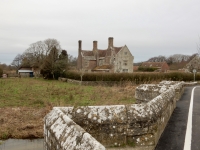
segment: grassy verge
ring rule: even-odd
[[[90,86],[83,86],[70,84],[65,82],[61,82],[52,80],[48,80],[29,78],[15,78],[9,79],[0,79],[0,107],[17,107],[21,106],[30,107],[35,107],[58,106],[76,106],[99,105],[107,105],[124,104],[128,104],[136,102],[134,98],[135,87],[130,86],[128,85],[124,87],[112,87],[94,86],[96,87]]]
[[[17,138],[23,139],[26,138],[43,138],[43,119],[47,113],[51,110],[53,106],[76,106],[99,105],[107,105],[128,104],[136,102],[134,98],[135,87],[128,85],[124,87],[112,87],[94,86],[96,87],[88,86],[83,86],[70,84],[65,82],[61,82],[52,80],[37,79],[31,78],[15,78],[1,79],[0,77],[0,139]]]

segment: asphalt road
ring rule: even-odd
[[[194,98],[193,113],[192,128],[192,135],[191,150],[200,150],[200,87],[197,87],[194,92]]]
[[[185,91],[181,98],[177,103],[177,106],[174,111],[157,145],[155,149],[156,150],[184,150],[185,145],[188,145],[189,148],[185,148],[185,150],[200,150],[200,87],[196,87],[194,91],[193,102],[193,110],[191,112],[192,115],[189,118],[193,118],[192,119],[188,119],[188,118],[189,111],[191,98],[192,93],[191,95],[192,89],[195,87],[185,87]],[[191,134],[188,136],[192,138],[189,141],[187,137],[185,142],[186,132],[186,130],[191,130]],[[188,120],[192,120],[191,122],[192,128],[188,125]]]

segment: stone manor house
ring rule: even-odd
[[[112,72],[116,73],[125,72],[132,73],[133,71],[133,60],[134,58],[127,46],[125,45],[121,47],[115,47],[113,43],[113,37],[109,37],[108,40],[108,48],[103,50],[102,49],[98,49],[97,42],[98,41],[93,41],[93,49],[91,50],[82,50],[82,42],[80,39],[78,42],[78,53],[77,68],[79,71],[81,70],[85,72]]]

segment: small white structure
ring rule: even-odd
[[[22,77],[33,77],[33,72],[32,68],[20,68],[18,71],[18,75]]]
[[[3,78],[7,78],[7,74],[3,74],[2,77]]]

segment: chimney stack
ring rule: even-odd
[[[82,69],[83,68],[82,65],[82,58],[81,54],[82,48],[82,42],[80,39],[78,42],[78,54],[77,67],[78,69]]]
[[[78,49],[81,50],[82,50],[82,41],[80,39],[78,42],[78,47],[79,45]]]
[[[97,41],[93,41],[93,50],[97,50]]]
[[[108,40],[108,48],[113,47],[113,37],[109,37]]]

